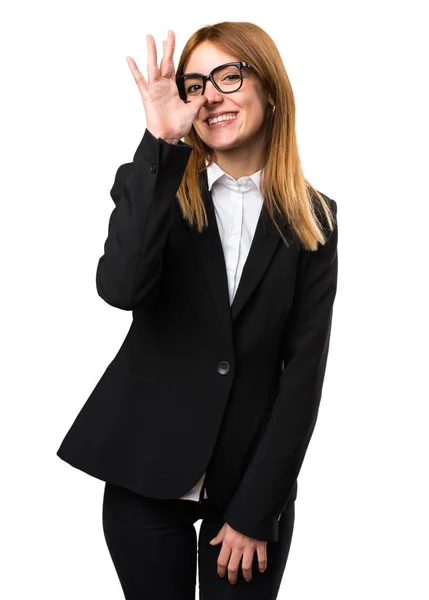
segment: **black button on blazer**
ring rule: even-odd
[[[285,234],[292,243],[287,248],[263,206],[234,302],[230,305],[223,252],[205,170],[200,177],[210,225],[200,234],[183,219],[176,194],[193,148],[181,141],[175,146],[155,137],[146,129],[131,163],[120,165],[110,194],[115,205],[108,224],[108,234],[96,272],[96,288],[102,299],[112,306],[132,312],[132,322],[125,339],[75,419],[56,453],[60,458],[84,472],[152,498],[177,499],[192,488],[206,471],[207,498],[233,528],[256,539],[277,542],[280,515],[297,496],[297,478],[316,422],[325,372],[337,279],[337,227],[330,233],[327,243],[314,252],[303,250],[285,225]],[[336,215],[336,202],[324,195]]]

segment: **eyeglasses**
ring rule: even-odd
[[[189,103],[193,97],[204,94],[207,81],[210,80],[216,89],[222,93],[231,93],[237,91],[241,88],[243,81],[243,68],[251,69],[249,64],[242,61],[225,63],[213,69],[209,75],[205,75],[198,73],[187,73],[177,78],[176,81],[179,91],[179,95],[184,102]]]

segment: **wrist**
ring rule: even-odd
[[[180,138],[169,138],[168,136],[164,136],[164,135],[160,130],[159,132],[156,128],[148,127],[147,128],[154,137],[158,139],[162,139],[166,142],[172,144],[177,144],[180,140]]]

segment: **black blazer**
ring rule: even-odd
[[[236,296],[230,307],[225,262],[205,170],[200,176],[210,225],[200,234],[184,220],[176,194],[193,147],[180,141],[176,146],[154,136],[146,129],[132,161],[118,167],[111,195],[115,205],[109,221],[108,234],[96,273],[97,292],[109,305],[132,312],[133,320],[124,341],[75,419],[56,453],[60,458],[88,474],[151,498],[174,499],[186,494],[207,470],[205,483],[209,501],[227,523],[243,534],[265,541],[278,541],[278,522],[288,503],[296,500],[297,478],[316,422],[327,359],[334,299],[337,285],[337,226],[329,235],[329,240],[315,252],[303,250],[287,221],[283,228],[292,245],[287,248],[263,206]],[[324,195],[336,214],[336,202]]]

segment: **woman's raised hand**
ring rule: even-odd
[[[167,40],[163,42],[163,55],[159,68],[157,62],[157,53],[155,41],[152,35],[147,35],[148,61],[148,82],[142,75],[135,62],[130,56],[126,58],[140,92],[143,101],[146,117],[147,129],[156,137],[171,143],[176,143],[189,132],[200,109],[208,99],[204,95],[197,96],[189,103],[185,103],[180,97],[176,82],[176,77],[173,59],[175,47],[175,36],[173,31],[169,30]]]

